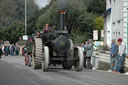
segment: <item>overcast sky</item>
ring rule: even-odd
[[[39,8],[45,7],[48,3],[48,0],[35,0],[36,4],[38,4]]]

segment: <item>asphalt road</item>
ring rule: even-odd
[[[41,69],[37,70],[33,70],[30,66],[30,68],[24,65],[24,57],[20,56],[9,56],[7,57],[3,56],[2,60],[0,60],[0,85],[128,85],[128,75],[120,74],[115,74],[108,72],[96,71],[88,70],[84,69],[82,72],[76,72],[72,69],[73,70],[64,70],[58,67],[53,69],[53,67],[47,72],[42,72]]]

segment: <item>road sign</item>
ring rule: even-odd
[[[94,46],[93,46],[95,50],[99,48],[101,46],[103,46],[103,41],[95,41],[94,44]]]
[[[104,30],[101,30],[101,37],[104,37]]]
[[[98,30],[93,30],[93,40],[98,40]]]
[[[27,35],[23,35],[23,40],[28,40],[28,36]]]

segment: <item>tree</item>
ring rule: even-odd
[[[98,30],[102,30],[104,26],[104,21],[103,17],[97,17],[95,20],[95,29]]]
[[[24,24],[23,24],[19,22],[14,22],[14,23],[6,27],[3,27],[0,31],[2,41],[3,40],[7,40],[11,42],[12,43],[16,43],[17,40],[18,42],[19,37],[23,35],[24,33]]]
[[[106,6],[106,0],[85,0],[89,3],[87,3],[88,9],[87,10],[88,12],[92,12],[100,15],[103,14],[104,10],[105,12]],[[85,1],[85,3],[86,3],[86,2]]]
[[[24,23],[25,19],[24,21],[25,17],[24,19],[25,15],[24,17],[25,13],[24,12],[25,3],[24,1],[26,0],[0,0],[0,36],[1,34],[0,39],[3,40],[8,40],[12,42],[16,42],[17,41],[19,36],[21,36],[26,32],[22,32],[24,31]],[[27,25],[28,35],[33,33],[33,31],[34,33],[36,28],[35,24],[36,26],[35,22],[36,23],[39,12],[38,6],[35,4],[34,0],[27,0],[28,4],[27,2],[27,21],[28,27]]]
[[[98,30],[99,34],[98,32],[98,38],[100,41],[101,35],[101,30],[103,30],[104,25],[104,21],[103,17],[97,17],[95,20],[95,29]]]
[[[105,7],[102,6],[105,4],[102,4],[106,1],[98,0],[98,3],[97,1],[96,3],[97,0],[65,0],[68,1],[68,4],[66,4],[66,7],[62,7],[66,10],[66,24],[68,31],[72,36],[73,40],[78,43],[77,41],[84,42],[84,41],[90,39],[88,38],[92,38],[93,30],[95,27],[95,21],[96,17],[99,17],[103,12],[105,8]],[[52,0],[49,5],[48,5],[44,8],[41,9],[40,14],[39,16],[36,24],[37,28],[41,30],[46,23],[51,24],[51,25],[55,23],[55,21],[58,22],[58,9],[60,9],[58,5],[57,0]],[[95,7],[94,9],[94,6],[99,6],[97,8]],[[94,4],[95,2],[95,5]],[[102,7],[104,8],[101,8]]]

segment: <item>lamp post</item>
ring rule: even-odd
[[[25,0],[25,35],[27,35],[27,0]]]
[[[127,53],[126,53],[128,56],[128,5],[127,6]],[[128,0],[127,1],[126,3],[128,4],[128,1]]]

